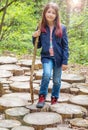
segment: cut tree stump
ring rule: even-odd
[[[35,80],[39,80],[43,78],[42,77],[43,70],[41,69],[42,70],[35,71],[34,76]]]
[[[17,82],[26,82],[30,80],[30,76],[26,76],[22,75],[23,76],[13,76],[9,78],[10,81]]]
[[[46,103],[43,108],[37,108],[36,105],[38,101],[34,103],[34,104],[26,106],[26,109],[27,107],[30,111],[30,113],[37,112],[48,112],[50,108],[49,104]]]
[[[4,128],[0,128],[0,130],[8,130],[10,129]]]
[[[56,112],[62,115],[63,119],[68,118],[81,117],[87,116],[87,112],[86,108],[76,105],[64,103],[57,103],[59,104],[52,105],[50,106],[50,110],[54,112]]]
[[[14,91],[15,92],[30,92],[30,86],[29,82],[14,82],[10,84],[10,89]],[[38,86],[39,88],[39,85],[34,83],[33,85],[33,89],[34,88]]]
[[[58,102],[68,102],[71,96],[73,96],[73,95],[66,93],[60,93],[60,98],[59,96]],[[46,98],[47,103],[48,102],[51,102],[51,93],[49,93]]]
[[[22,73],[24,72],[20,66],[13,64],[3,64],[5,65],[0,65],[0,70],[5,70],[10,71],[15,74],[18,72],[20,72],[20,74],[24,74]]]
[[[61,87],[60,91],[65,93],[69,93],[69,91],[72,85],[69,83],[61,81]],[[53,84],[52,80],[50,80],[48,89],[50,93],[52,90]]]
[[[27,108],[23,107],[16,107],[14,108],[6,109],[5,112],[5,118],[8,119],[12,119],[15,120],[13,119],[20,121],[22,124],[23,120],[23,117],[30,112]]]
[[[70,74],[62,73],[62,75],[61,80],[69,83],[82,83],[80,82],[84,83],[86,79],[84,76],[75,74]]]
[[[74,83],[72,84],[73,88],[75,88],[79,89],[79,93],[77,94],[88,94],[88,83]]]
[[[26,126],[18,126],[11,129],[12,130],[36,130],[32,127]]]
[[[75,119],[71,119],[70,122],[71,126],[83,127],[88,129],[88,120],[80,118],[73,118]],[[82,128],[81,127],[81,129],[82,129]]]
[[[1,56],[0,59],[0,64],[13,64],[17,63],[17,59],[15,57],[5,56]]]
[[[29,60],[25,59],[21,59],[23,60],[19,60],[17,64],[23,67],[30,67],[31,69],[32,61],[32,60],[27,59]],[[42,64],[41,64],[40,60],[36,60],[35,63],[35,68],[34,66],[35,70],[41,69],[42,68]]]
[[[58,128],[46,128],[43,130],[58,130]]]
[[[19,92],[15,92],[15,93],[6,94],[2,95],[2,97],[9,98],[18,98],[31,102],[31,98],[30,93]],[[34,100],[37,100],[38,99],[38,95],[34,95]]]
[[[12,76],[14,75],[9,71],[5,70],[0,70],[0,78],[8,78]]]
[[[79,91],[79,89],[77,88],[70,88],[70,93],[74,95],[78,95]]]
[[[66,127],[62,127],[64,126],[60,127],[58,125],[57,130],[76,130],[71,128]]]
[[[14,91],[12,92],[30,92],[29,82],[14,82],[10,84],[10,89]]]
[[[79,95],[71,97],[69,101],[72,103],[83,106],[87,108],[88,108],[88,95]]]
[[[12,128],[18,126],[22,125],[20,124],[22,123],[16,120],[6,119],[2,120],[0,120],[0,127],[7,128]]]
[[[6,97],[1,97],[0,100],[0,110],[3,111],[7,109],[8,108],[21,106],[25,106],[29,104],[28,103],[27,101],[17,97],[15,98],[16,97],[11,98],[11,97],[6,98],[8,97],[4,98]]]
[[[34,130],[43,130],[45,128],[50,127],[54,127],[58,124],[56,123],[61,123],[62,122],[62,118],[61,115],[57,114],[58,113],[48,112],[35,112],[37,113],[32,113],[25,116],[24,117],[23,119],[26,125],[30,125],[36,129]]]

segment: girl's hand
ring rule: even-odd
[[[62,70],[64,71],[69,67],[67,65],[62,64]]]
[[[41,30],[38,30],[34,32],[33,37],[39,37],[41,32],[39,31]]]

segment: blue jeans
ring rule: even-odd
[[[39,95],[44,95],[46,97],[48,93],[48,88],[49,82],[51,78],[52,75],[53,81],[53,86],[52,90],[51,97],[53,96],[57,98],[59,98],[60,89],[61,83],[61,75],[62,71],[61,67],[57,68],[59,67],[56,67],[53,59],[50,59],[48,63],[43,63],[43,74],[41,83],[40,88]],[[52,72],[53,69],[53,74]]]

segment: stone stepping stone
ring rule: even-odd
[[[26,106],[26,109],[27,107],[30,111],[30,113],[37,112],[48,112],[50,108],[50,107],[51,106],[46,103],[43,108],[37,108],[36,105],[38,101],[36,102],[35,102],[31,105]]]
[[[14,76],[9,78],[10,81],[17,82],[26,82],[30,80],[30,76],[26,76],[22,75],[23,76]]]
[[[57,123],[61,123],[62,122],[62,118],[61,115],[57,114],[58,113],[48,112],[35,112],[37,113],[32,113],[25,115],[23,119],[24,121],[27,125],[31,125],[33,127],[37,130],[42,130],[47,127],[50,127],[51,125],[51,127],[55,125],[57,125]]]
[[[23,120],[23,117],[30,112],[29,109],[28,109],[24,107],[17,107],[13,108],[7,109],[5,111],[5,118],[8,119],[14,119],[20,121],[22,124]]]
[[[15,57],[5,56],[1,56],[0,59],[0,64],[14,64],[18,61],[17,60]],[[4,60],[3,61],[3,59],[4,59]]]
[[[81,118],[73,118],[75,119],[71,119],[70,122],[70,123],[72,126],[83,127],[88,129],[88,120]],[[83,130],[84,130],[84,129],[83,128]]]
[[[58,102],[68,102],[71,96],[73,96],[73,95],[66,93],[60,93],[60,98],[59,96]],[[47,102],[51,102],[51,96],[50,92],[47,96],[46,100]]]
[[[17,97],[15,98],[14,96],[13,98],[11,97],[6,98],[8,97],[1,97],[0,100],[0,110],[3,111],[8,108],[15,107],[25,106],[29,104],[28,103],[27,101]]]
[[[14,75],[9,71],[5,70],[0,70],[0,78],[8,78],[12,76]]]
[[[12,130],[36,130],[32,127],[26,126],[18,126],[11,129]]]
[[[71,97],[69,101],[72,103],[83,106],[88,108],[88,95],[79,95]]]
[[[14,82],[10,84],[10,89],[16,92],[30,92],[30,86],[29,82]],[[35,88],[35,87],[40,85],[36,84],[33,84],[33,88]]]
[[[85,80],[86,80],[84,76],[75,74],[70,74],[62,73],[62,75],[61,80],[69,83],[78,83],[85,82]]]
[[[6,94],[2,95],[2,97],[9,98],[18,98],[31,102],[31,97],[30,93],[25,93],[23,92],[19,93],[21,92],[18,92],[14,93]],[[34,100],[37,100],[38,99],[38,95],[34,95]]]
[[[68,118],[79,117],[83,117],[87,115],[87,111],[86,108],[76,105],[72,104],[62,103],[58,103],[60,104],[51,105],[50,107],[51,111],[57,112],[58,113],[62,115],[63,119]]]
[[[22,125],[21,124],[21,122],[16,120],[6,119],[2,120],[0,120],[0,127],[5,128],[9,128],[7,129],[12,128],[18,126]]]
[[[10,129],[4,128],[0,128],[0,130],[8,130]]]

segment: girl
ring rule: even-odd
[[[53,86],[51,96],[51,104],[56,104],[59,97],[61,82],[61,74],[62,70],[66,70],[67,69],[68,55],[68,40],[66,31],[66,27],[60,23],[60,18],[58,12],[58,7],[56,3],[48,3],[45,7],[43,13],[41,22],[40,26],[40,30],[35,31],[33,35],[33,45],[35,42],[36,37],[39,37],[38,46],[38,48],[42,47],[41,54],[41,60],[43,68],[43,73],[40,87],[39,96],[39,100],[36,106],[38,108],[42,108],[44,106],[46,97],[48,92],[48,85],[51,77],[52,71],[53,69]]]

